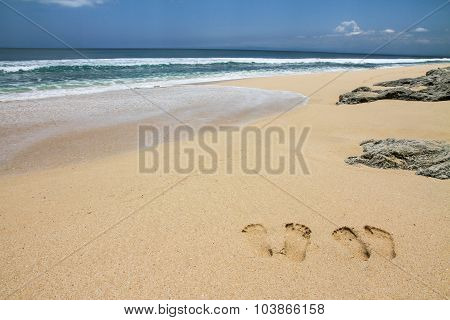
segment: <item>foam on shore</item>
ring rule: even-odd
[[[65,59],[43,60],[0,61],[0,101],[25,100],[69,95],[122,90],[132,88],[152,88],[158,86],[168,86],[216,81],[259,77],[286,74],[295,74],[382,68],[430,63],[441,63],[450,62],[449,58],[292,58],[249,58],[239,57],[229,58],[209,57],[207,58],[124,58],[102,59]]]
[[[204,85],[202,86],[177,86],[173,87],[119,91],[12,102],[0,102],[0,165],[4,164],[19,152],[40,141],[65,134],[128,124],[176,125],[179,118],[183,123],[196,127],[203,125],[228,123],[241,124],[275,113],[279,113],[306,102],[306,97],[297,93],[248,88]],[[135,146],[137,129],[133,129],[130,136],[129,130],[122,137],[129,140],[126,145]],[[104,140],[97,135],[98,139],[107,144],[116,145],[121,142]]]

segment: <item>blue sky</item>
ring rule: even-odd
[[[302,1],[298,0],[0,0],[0,47],[62,47],[59,43],[1,3],[6,2],[20,12],[74,47],[111,48],[225,48],[291,50],[346,52],[369,52],[384,43],[443,3],[443,0],[383,0],[377,1],[329,0]],[[437,13],[394,41],[380,52],[398,54],[450,55],[450,4]]]

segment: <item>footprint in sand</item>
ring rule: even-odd
[[[367,225],[363,227],[367,237],[370,242],[370,248],[377,253],[388,259],[392,259],[396,257],[395,247],[394,240],[391,234],[388,232],[379,228],[373,227]]]
[[[352,228],[346,227],[342,227],[335,230],[332,234],[334,238],[348,248],[353,257],[362,260],[368,260],[370,256],[370,253],[368,249],[366,244],[361,240]]]
[[[295,261],[300,262],[304,260],[306,256],[306,252],[308,247],[310,243],[311,230],[307,226],[299,224],[289,223],[285,225],[286,235],[284,245],[284,247],[280,253],[285,255],[289,258]]]
[[[250,224],[245,227],[242,231],[242,233],[245,233],[248,240],[250,244],[254,249],[256,254],[263,257],[272,256],[273,252],[268,241],[267,235],[267,231],[263,225],[259,224]]]
[[[300,262],[305,259],[307,249],[310,243],[311,230],[307,226],[300,224],[289,223],[284,225],[285,229],[285,236],[282,250],[273,250],[267,234],[266,228],[260,224],[251,224],[245,227],[242,231],[246,236],[251,245],[254,249],[256,254],[263,257],[272,256],[276,254],[286,255],[285,256],[294,261]]]

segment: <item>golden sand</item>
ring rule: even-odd
[[[0,297],[11,299],[443,299],[449,296],[450,232],[450,182],[419,176],[410,171],[386,170],[349,166],[343,162],[347,156],[360,154],[359,141],[370,138],[408,138],[450,140],[450,102],[427,103],[384,100],[362,105],[335,106],[338,95],[358,87],[381,81],[420,75],[432,67],[422,66],[349,72],[337,78],[337,73],[283,76],[229,81],[221,84],[300,92],[311,97],[306,107],[296,108],[271,123],[284,128],[291,126],[312,128],[304,153],[311,175],[254,175],[234,174],[138,174],[136,151],[106,156],[77,163],[69,163],[52,168],[0,176]],[[261,127],[274,117],[269,117],[254,123]],[[222,140],[217,150],[225,150]]]

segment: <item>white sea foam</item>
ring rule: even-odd
[[[0,61],[0,70],[4,72],[9,72],[28,71],[46,67],[83,66],[130,66],[163,65],[180,64],[189,65],[202,65],[220,63],[247,63],[270,64],[308,64],[327,63],[347,65],[359,65],[364,64],[385,65],[445,62],[450,62],[450,58],[397,58],[381,59],[343,58],[306,58],[292,59],[270,58],[117,58],[113,59],[77,59],[45,60],[13,61]]]
[[[373,66],[379,68],[386,68],[409,64],[450,62],[450,58],[424,58],[420,59],[404,58],[392,59],[328,58],[303,58],[299,59],[263,58],[119,58],[115,59],[76,59],[54,60],[8,61],[0,61],[0,70],[8,74],[12,72],[33,70],[46,67],[92,66],[92,67],[107,66],[115,67],[155,65],[202,65],[222,63],[236,63],[259,64],[262,65],[242,72],[229,67],[226,72],[217,67],[217,72],[205,73],[187,72],[173,75],[137,78],[102,79],[89,79],[69,80],[53,83],[38,82],[27,84],[18,84],[16,88],[24,90],[5,92],[0,93],[0,101],[24,100],[73,95],[85,94],[134,88],[142,88],[165,87],[183,84],[188,84],[268,76],[284,74],[295,74],[331,71],[341,71],[350,68],[354,70]],[[278,68],[274,65],[285,65],[287,64],[296,65],[301,67]],[[265,69],[263,65],[276,67]]]
[[[300,94],[292,92],[223,86],[203,85],[201,86],[175,86],[167,88],[160,88],[140,90],[138,95],[128,91],[75,96],[67,98],[55,98],[26,102],[0,103],[0,127],[15,129],[6,131],[0,138],[0,167],[20,151],[39,141],[69,132],[80,131],[134,122],[153,123],[164,125],[179,124],[172,118],[166,115],[165,111],[194,127],[205,125],[229,123],[238,124],[243,124],[265,116],[289,110],[294,107],[307,103],[307,98]],[[163,107],[164,112],[154,105]],[[136,142],[132,141],[134,147]]]
[[[99,80],[79,82],[73,82],[74,85],[78,85],[80,87],[64,88],[58,85],[54,85],[55,88],[50,90],[34,90],[26,92],[19,92],[0,94],[0,102],[9,101],[15,101],[35,99],[42,99],[52,97],[57,97],[73,95],[79,95],[112,91],[161,87],[169,87],[179,85],[194,84],[198,84],[210,82],[262,77],[278,75],[309,73],[325,71],[335,71],[344,70],[344,68],[319,68],[315,70],[303,71],[291,71],[287,70],[274,72],[259,71],[241,72],[232,72],[198,77],[188,76],[185,78],[148,80],[150,79],[122,79],[117,82],[113,80],[103,83],[103,85],[98,85]]]

